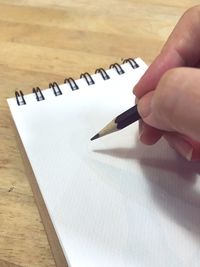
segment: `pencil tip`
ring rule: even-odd
[[[95,135],[90,139],[92,141],[100,137],[99,133]]]

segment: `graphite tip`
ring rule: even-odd
[[[99,133],[95,135],[90,139],[92,141],[100,137]]]

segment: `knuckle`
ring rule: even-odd
[[[180,70],[178,69],[173,69],[169,70],[163,75],[158,84],[156,91],[156,95],[155,99],[156,99],[158,103],[156,104],[159,104],[163,106],[164,103],[169,102],[168,100],[171,94],[175,89],[179,83],[182,75],[180,74]]]
[[[192,18],[192,17],[197,15],[200,16],[200,5],[196,5],[192,7],[191,6],[188,10],[187,9],[183,15],[183,17],[187,17]]]
[[[174,119],[174,114],[176,113],[176,109],[177,105],[176,106],[177,98],[177,89],[179,89],[179,86],[182,79],[182,72],[181,68],[173,68],[175,69],[168,70],[162,77],[155,91],[155,95],[154,100],[153,107],[155,110],[154,114],[156,115],[159,120],[163,119],[168,121],[167,124],[172,124],[172,123]]]

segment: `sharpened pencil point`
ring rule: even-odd
[[[90,139],[92,141],[100,137],[100,136],[101,135],[97,134]]]

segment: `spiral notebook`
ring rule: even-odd
[[[25,162],[28,177],[32,187],[57,265],[57,266],[86,267],[134,267],[146,267],[165,266],[169,267],[200,266],[200,204],[199,165],[187,163],[176,155],[166,144],[164,140],[151,147],[143,146],[138,140],[137,123],[133,124],[121,131],[91,142],[90,138],[117,115],[134,105],[132,89],[148,67],[140,58],[126,60],[121,64],[112,64],[108,70],[98,69],[95,74],[84,73],[79,80],[66,79],[64,84],[59,85],[55,82],[50,84],[48,89],[42,90],[35,88],[31,94],[25,95],[21,91],[17,92],[14,98],[7,99],[19,137],[19,143]]]

